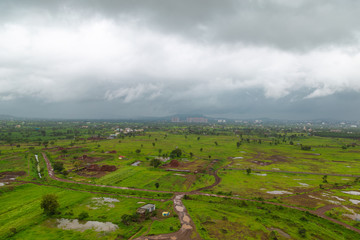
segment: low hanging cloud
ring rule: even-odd
[[[253,17],[265,19],[271,12],[266,12],[264,8],[271,6],[274,13],[278,13],[282,16],[286,15],[285,10],[297,9],[309,14],[311,2],[307,1],[295,1],[291,4],[278,0],[279,1],[247,1],[229,13],[229,17],[219,18],[212,6],[216,2],[211,2],[208,15],[197,18],[195,13],[189,15],[198,21],[193,30],[186,31],[180,26],[187,26],[185,20],[179,17],[178,28],[171,29],[172,23],[158,23],[169,13],[161,14],[164,9],[143,8],[130,4],[125,12],[112,13],[111,8],[89,9],[84,5],[84,11],[79,11],[79,4],[72,3],[78,7],[74,10],[67,8],[60,10],[54,6],[43,10],[37,5],[30,11],[12,9],[15,17],[23,12],[23,18],[1,17],[0,25],[0,102],[12,101],[17,99],[30,98],[49,103],[95,100],[113,102],[120,102],[124,104],[161,101],[173,102],[193,100],[200,102],[211,102],[221,108],[222,103],[219,96],[256,90],[260,90],[262,97],[269,99],[280,99],[291,96],[297,96],[293,101],[320,98],[343,92],[360,92],[360,31],[355,28],[349,28],[346,35],[351,41],[340,40],[336,42],[326,41],[299,49],[296,40],[293,47],[287,47],[290,41],[283,45],[271,38],[284,34],[280,31],[269,33],[269,38],[261,35],[250,39],[252,33],[245,31],[245,25],[239,25],[240,30],[231,29],[230,19],[238,21],[248,18],[248,28],[262,22],[266,25],[265,20],[253,22]],[[314,4],[313,11],[318,12],[320,5]],[[334,6],[329,5],[326,11],[332,13]],[[225,26],[225,30],[220,30],[219,24]],[[193,35],[196,28],[200,36]],[[257,10],[249,10],[251,5]],[[229,6],[236,3],[229,1]],[[275,25],[284,24],[269,22]],[[243,14],[248,9],[248,15]],[[277,18],[272,21],[281,21]]]

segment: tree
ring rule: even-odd
[[[239,148],[241,144],[242,143],[238,142],[236,143],[237,147],[238,148]]]
[[[160,184],[157,182],[154,184],[156,185],[154,186],[158,189]]]
[[[153,147],[155,147],[155,142],[152,143]]]
[[[251,168],[247,168],[246,171],[248,176],[251,172]]]
[[[197,137],[198,142],[200,139],[200,137]]]
[[[172,158],[181,157],[182,153],[181,149],[177,149],[179,148],[175,149],[170,153],[170,158]]]
[[[193,157],[193,153],[191,152],[189,154],[191,159]]]
[[[64,170],[64,164],[61,162],[55,162],[54,165],[54,170],[58,172],[60,172]]]
[[[138,154],[142,152],[141,151],[140,149],[136,149],[136,151],[134,151]]]
[[[156,158],[155,158],[150,161],[150,165],[156,168],[161,164],[161,160],[160,160]]]
[[[218,142],[216,141],[214,142],[216,146],[218,146]]]
[[[327,179],[327,175],[325,175],[322,177],[323,183],[328,183]]]
[[[83,220],[89,217],[89,214],[87,212],[83,211],[78,215],[78,219],[81,220]]]
[[[50,216],[50,215],[54,215],[57,211],[58,207],[60,206],[57,200],[58,197],[54,194],[45,194],[47,195],[43,195],[42,200],[40,206],[44,211],[44,213],[45,213]]]

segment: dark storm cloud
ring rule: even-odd
[[[334,44],[350,44],[357,40],[356,36],[360,29],[358,22],[358,17],[360,13],[360,2],[352,0],[336,1],[321,0],[317,1],[307,0],[247,0],[243,1],[227,0],[222,1],[212,0],[203,0],[193,1],[189,0],[179,1],[172,0],[164,1],[155,0],[127,1],[105,0],[101,1],[87,0],[48,1],[44,0],[32,1],[2,1],[0,9],[8,9],[4,16],[8,17],[12,15],[18,17],[28,11],[36,11],[50,14],[60,14],[66,11],[72,11],[84,14],[99,14],[105,17],[121,21],[121,16],[130,16],[152,28],[175,34],[184,34],[194,39],[210,42],[225,43],[241,43],[270,45],[282,48],[297,49],[306,49],[323,45]]]
[[[360,11],[360,1],[262,0],[232,1],[201,0],[197,1],[111,1],[107,0],[99,1],[70,0],[62,1],[20,1],[0,1],[0,9],[7,9],[0,17],[0,110],[10,112],[15,109],[26,114],[59,116],[57,109],[68,117],[122,116],[158,115],[195,112],[206,114],[284,116],[304,118],[321,114],[328,117],[335,113],[326,105],[330,103],[344,116],[355,117],[356,113],[345,114],[347,104],[358,103],[360,88],[360,26],[357,22]],[[341,99],[342,94],[350,92],[354,95],[353,101]],[[43,106],[27,113],[31,106]]]

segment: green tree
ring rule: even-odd
[[[142,152],[141,151],[140,149],[136,149],[136,151],[134,151],[138,154]]]
[[[170,154],[170,158],[172,158],[181,157],[182,153],[182,150],[178,148],[176,149],[174,149]]]
[[[160,184],[157,182],[154,184],[156,185],[154,186],[158,189]]]
[[[247,175],[250,175],[251,171],[251,168],[248,168],[246,169]]]
[[[322,177],[323,183],[328,183],[327,179],[327,175],[325,175]]]
[[[150,161],[150,165],[156,168],[161,164],[161,160],[160,160],[156,158],[155,158]]]
[[[89,217],[89,214],[87,212],[83,211],[78,215],[78,219],[81,220],[83,220]]]
[[[58,197],[54,194],[45,194],[47,195],[43,195],[42,200],[40,206],[44,211],[44,213],[50,216],[50,215],[54,215],[59,207],[60,206],[57,200]]]
[[[61,162],[55,162],[53,168],[54,166],[54,170],[58,172],[60,172],[64,170],[64,164]]]

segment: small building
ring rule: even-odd
[[[162,212],[162,216],[170,216],[170,212]]]
[[[147,204],[137,209],[137,213],[142,214],[144,214],[148,212],[152,212],[155,211],[155,204]]]

